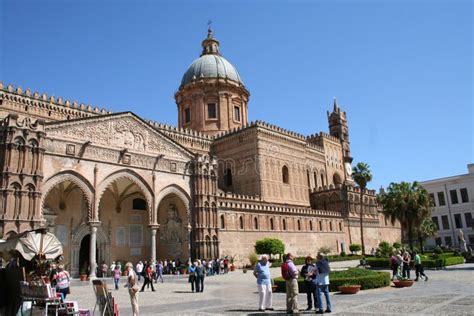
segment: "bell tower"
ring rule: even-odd
[[[219,41],[213,37],[213,30],[209,27],[207,36],[202,42],[202,54],[189,67],[183,77],[179,88],[175,95],[178,113],[178,127],[196,130],[211,135],[216,134],[246,125],[248,121],[248,106],[249,92],[245,87],[236,68],[221,55]]]
[[[338,106],[336,98],[334,98],[333,106],[333,110],[331,113],[327,113],[328,117],[329,129],[330,135],[339,138],[341,141],[343,153],[344,161],[345,162],[351,163],[352,161],[350,150],[349,132],[347,120],[346,113],[345,111],[341,111],[340,107]]]

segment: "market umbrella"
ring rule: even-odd
[[[4,243],[0,243],[0,252],[10,252],[14,250],[18,251],[25,260],[30,261],[36,256],[38,255],[43,258],[48,259],[55,259],[63,253],[62,243],[52,234],[42,229],[37,230],[25,232],[8,239]]]

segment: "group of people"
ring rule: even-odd
[[[414,281],[418,281],[420,279],[428,281],[428,276],[424,273],[424,269],[422,264],[421,257],[415,250],[412,257],[408,251],[400,252],[402,251],[397,251],[390,257],[390,261],[392,272],[392,281],[396,278],[401,279],[399,278],[410,279],[411,277],[411,273],[412,265],[415,269],[415,273],[416,277]]]
[[[308,305],[306,310],[310,310],[315,306],[317,314],[330,313],[332,308],[329,292],[329,275],[330,269],[328,261],[322,254],[318,254],[316,264],[313,263],[313,259],[309,255],[306,259],[305,263],[300,272],[297,268],[293,261],[294,257],[291,253],[287,253],[285,262],[281,264],[281,272],[282,276],[285,280],[286,292],[286,309],[288,314],[299,313],[298,300],[298,277],[301,276],[305,279],[305,283],[307,294],[307,301]],[[273,310],[272,303],[272,292],[270,270],[271,264],[265,255],[261,257],[254,270],[254,275],[257,279],[257,283],[259,296],[259,311]],[[326,310],[323,309],[322,297],[324,293],[326,304]]]

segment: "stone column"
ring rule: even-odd
[[[89,259],[90,265],[90,279],[95,279],[96,277],[97,264],[96,259],[97,245],[97,230],[100,223],[96,222],[91,222],[90,224],[91,228],[90,241],[90,261]]]
[[[151,254],[150,261],[152,262],[156,262],[156,239],[157,231],[159,227],[159,225],[155,224],[157,225],[150,225],[151,233]]]

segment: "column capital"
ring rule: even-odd
[[[160,225],[161,224],[151,224],[147,226],[152,230],[156,230],[159,229]]]
[[[101,224],[101,222],[99,221],[89,221],[89,225],[92,227],[99,227]]]

